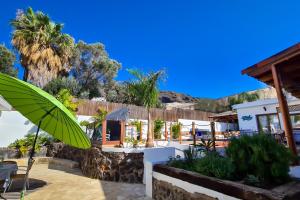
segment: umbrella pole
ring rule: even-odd
[[[30,153],[29,159],[28,160],[28,164],[25,177],[24,180],[24,182],[23,189],[21,193],[21,199],[24,199],[24,197],[26,190],[26,184],[27,186],[29,172],[34,162],[33,156],[34,156],[35,151],[35,147],[38,136],[39,130],[40,130],[40,126],[42,122],[42,120],[40,120],[35,137],[31,152]]]
[[[24,198],[24,197],[26,190],[26,186],[28,182],[28,180],[29,172],[34,162],[33,156],[34,156],[35,151],[35,147],[38,136],[38,135],[40,128],[42,122],[44,118],[52,112],[56,107],[54,107],[48,111],[44,116],[42,116],[39,122],[37,130],[34,141],[31,152],[30,153],[29,159],[28,160],[28,164],[25,177],[24,182],[23,189],[21,193],[21,200],[25,199]]]

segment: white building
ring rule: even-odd
[[[234,105],[233,108],[237,111],[238,117],[239,128],[241,131],[241,133],[248,133],[248,134],[256,132],[272,133],[276,133],[283,130],[282,116],[281,115],[277,99],[264,99],[266,100],[261,100]],[[294,131],[296,141],[300,143],[300,133],[299,135],[300,127],[300,100],[294,98],[292,99],[288,99],[289,110],[290,110],[292,126]]]

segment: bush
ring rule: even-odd
[[[74,116],[76,116],[76,112],[78,108],[79,102],[77,102],[73,101],[74,97],[73,97],[68,89],[61,89],[56,96],[57,100],[61,102]]]
[[[191,148],[190,149],[185,151],[185,160],[175,159],[171,159],[168,163],[169,166],[183,169],[196,172],[205,175],[223,179],[233,179],[234,167],[232,163],[228,158],[220,156],[218,153],[214,152],[208,152],[205,157],[201,158],[197,158],[197,152]]]
[[[154,123],[154,139],[161,139],[161,130],[164,125],[164,121],[160,120],[155,120]]]
[[[223,157],[218,154],[215,152],[210,152],[204,157],[200,159],[197,159],[194,165],[194,171],[205,175],[214,177],[222,179],[231,179],[233,178],[234,170],[234,166],[230,160],[229,158]]]
[[[142,129],[141,122],[139,121],[134,121],[130,123],[132,124],[131,125],[136,127],[137,134],[138,132],[140,135],[141,131],[141,127]]]
[[[181,124],[179,123],[177,123],[173,125],[172,128],[172,138],[174,139],[178,139],[179,137],[180,128]]]
[[[26,137],[19,139],[18,139],[9,145],[9,147],[19,150],[19,154],[18,157],[24,157],[32,147],[36,133],[31,133],[24,136]],[[37,152],[39,151],[41,147],[49,144],[54,140],[53,137],[52,137],[47,134],[40,134],[37,139],[35,150]]]
[[[72,95],[74,96],[78,96],[80,92],[80,88],[81,89],[77,81],[73,78],[61,77],[57,77],[59,78],[54,79],[47,83],[43,89],[47,92],[55,96],[56,95],[58,94],[60,90],[65,89],[69,90]]]
[[[293,157],[289,150],[284,146],[277,143],[271,136],[264,134],[258,134],[253,136],[249,136],[245,135],[236,140],[236,138],[232,139],[226,151],[227,155],[232,162],[236,168],[235,175],[236,173],[237,178],[246,180],[258,180],[262,186],[278,184],[283,183],[289,179],[288,171],[289,173],[289,165],[291,162]]]

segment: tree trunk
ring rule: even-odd
[[[152,123],[151,119],[151,115],[149,107],[147,110],[148,112],[148,125],[147,136],[146,147],[154,147],[152,130],[151,121]]]
[[[24,68],[23,81],[27,82],[28,76],[28,69],[26,68]]]

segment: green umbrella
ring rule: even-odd
[[[39,88],[26,82],[20,80],[1,73],[0,74],[0,94],[12,107],[18,111],[25,117],[38,126],[32,150],[30,153],[28,164],[28,172],[33,163],[33,158],[36,140],[40,129],[45,131],[67,144],[72,146],[84,149],[90,148],[91,144],[89,139],[81,128],[75,117],[72,114],[64,105],[51,95]]]

